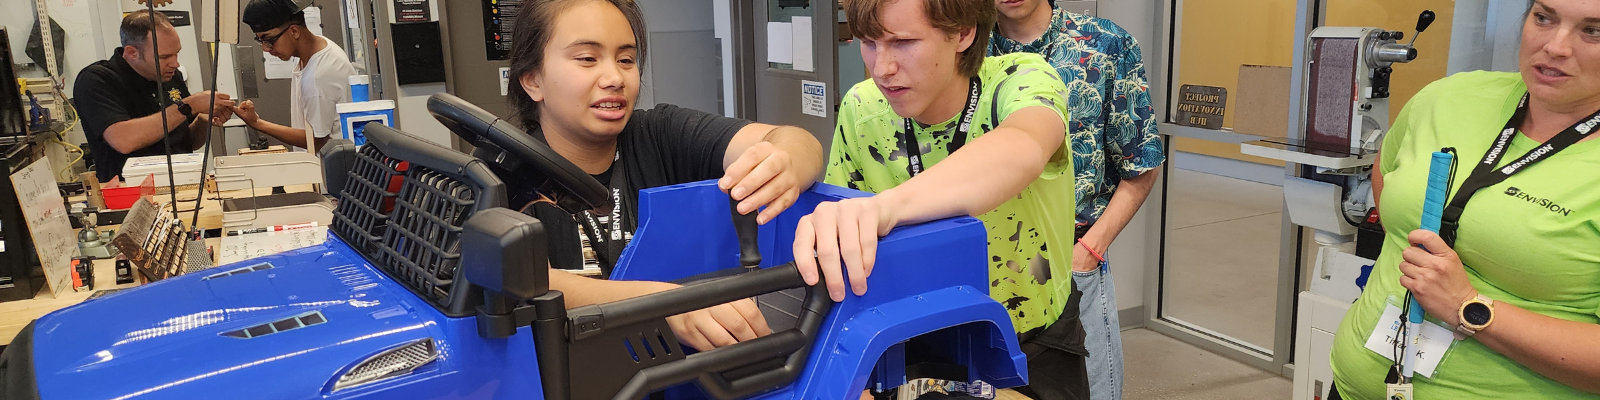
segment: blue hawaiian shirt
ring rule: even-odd
[[[1040,39],[1024,44],[1004,37],[995,29],[987,51],[990,56],[1019,52],[1040,53],[1058,72],[1067,85],[1070,120],[1068,125],[1075,168],[1076,218],[1078,224],[1091,224],[1103,214],[1121,179],[1134,177],[1157,167],[1165,161],[1164,145],[1159,137],[1148,90],[1140,48],[1133,36],[1111,21],[1056,9],[1050,27]]]

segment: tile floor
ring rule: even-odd
[[[1243,364],[1180,341],[1146,329],[1123,330],[1125,363],[1124,400],[1207,399],[1288,399],[1292,397],[1292,380]]]

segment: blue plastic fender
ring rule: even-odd
[[[825,320],[806,369],[794,384],[755,398],[843,398],[864,389],[874,364],[889,346],[940,329],[961,326],[964,345],[950,351],[978,377],[1000,389],[1025,384],[1026,364],[1006,309],[988,296],[987,234],[982,223],[973,217],[958,217],[898,228],[879,241],[878,256],[864,296],[848,294]],[[632,244],[625,250],[611,278],[619,280],[673,280],[738,266],[738,246],[725,196],[712,180],[643,190],[640,195],[640,223]],[[796,223],[822,202],[869,195],[864,192],[818,183],[780,216],[759,228],[763,267],[793,262],[792,245]],[[699,398],[674,389],[668,397]]]
[[[999,388],[1026,385],[1026,359],[1021,351],[1007,313],[1001,305],[972,287],[963,286],[937,290],[923,295],[899,299],[864,311],[847,321],[819,358],[815,360],[795,386],[804,390],[799,398],[852,398],[867,386],[868,377],[879,357],[890,347],[909,339],[942,329],[960,326],[962,330],[955,348],[947,349],[956,355],[954,362],[968,366],[969,375]]]

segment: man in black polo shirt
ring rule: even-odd
[[[211,107],[213,93],[209,91],[190,95],[176,57],[182,46],[177,32],[163,13],[140,10],[129,14],[121,21],[120,32],[122,47],[115,50],[111,59],[96,62],[82,70],[76,80],[74,97],[96,166],[98,179],[103,182],[121,174],[127,158],[167,154],[168,144],[163,143],[163,131],[174,153],[194,151],[204,143],[207,119],[218,126],[232,116],[229,109],[234,103],[227,94],[215,93],[216,119],[205,112]],[[164,103],[156,97],[159,80]],[[159,63],[154,55],[152,47],[160,47]]]

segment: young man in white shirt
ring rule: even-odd
[[[349,101],[348,77],[356,73],[344,50],[323,36],[314,34],[308,29],[303,11],[311,1],[273,0],[252,0],[242,13],[242,18],[255,34],[255,40],[261,44],[263,51],[281,60],[296,62],[291,85],[291,117],[289,127],[261,119],[255,110],[253,101],[245,101],[237,105],[234,110],[248,126],[290,145],[314,150],[320,147],[339,130],[335,104]]]

